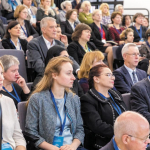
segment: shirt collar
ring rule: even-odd
[[[53,46],[55,45],[55,40],[53,38],[52,45],[47,39],[46,40],[42,34],[42,36],[48,49]]]
[[[127,70],[128,72],[132,73],[134,71],[135,72],[136,72],[136,68],[133,70],[132,69],[128,67],[124,64],[124,66]]]

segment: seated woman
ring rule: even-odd
[[[122,112],[126,111],[126,107],[123,101],[121,94],[117,91],[112,89],[114,86],[114,82],[115,78],[110,69],[104,64],[100,64],[95,66],[90,70],[89,75],[89,89],[90,89],[86,94],[82,96],[80,100],[81,102],[81,114],[84,122],[85,128],[85,139],[84,143],[86,149],[93,150],[100,149],[101,147],[105,145],[110,141],[114,134],[113,126],[116,119]]]
[[[107,41],[112,40],[110,36],[106,26],[101,24],[102,17],[102,13],[101,10],[97,9],[95,9],[92,14],[92,17],[94,22],[91,25],[90,23],[91,30],[92,28],[91,40],[101,52],[109,54],[107,55],[108,65],[111,70],[113,70],[113,52],[112,47],[110,43],[106,43]]]
[[[129,27],[130,25],[131,27],[131,16],[127,15],[124,15],[122,19],[122,25],[125,29]]]
[[[25,131],[32,136],[36,136],[38,138],[35,142],[35,146],[42,149],[69,150],[78,150],[81,143],[83,144],[84,138],[84,134],[83,123],[80,111],[80,101],[78,96],[73,94],[69,89],[73,86],[73,83],[75,79],[73,75],[72,61],[66,57],[60,56],[50,60],[45,70],[44,76],[37,86],[33,93],[29,99],[29,102],[27,110],[26,121],[26,126]]]
[[[14,103],[12,99],[4,95],[2,94],[4,93],[0,93],[0,97],[2,116],[2,140],[2,148],[0,149],[4,150],[3,147],[10,150],[26,150],[26,143],[21,130],[20,127],[18,119],[17,114]],[[3,73],[4,69],[2,64],[0,61],[0,92],[2,89],[4,77],[3,79]]]
[[[117,43],[119,44],[117,45],[120,45],[124,43],[124,41],[121,41],[119,36],[122,32],[124,29],[123,27],[120,27],[121,22],[122,14],[118,12],[113,12],[111,16],[111,20],[113,24],[113,27],[110,27],[109,30],[110,35],[113,40]]]
[[[149,26],[149,19],[145,17],[144,17],[143,21],[142,26],[145,26],[148,30]]]
[[[57,15],[55,11],[50,7],[51,5],[51,0],[41,0],[40,9],[37,10],[36,18],[39,23],[44,17],[54,17],[52,18],[56,19],[57,24],[59,24],[59,20]]]
[[[75,9],[71,9],[73,10],[68,10],[66,14],[66,21],[65,22],[61,22],[60,27],[61,25],[62,34],[66,35],[68,39],[68,43],[72,42],[72,41],[71,37],[73,32],[74,32],[75,28],[76,27],[78,23],[76,22],[77,18],[77,10]]]
[[[6,31],[6,33],[2,41],[2,44],[5,49],[10,49],[23,50],[26,54],[27,47],[27,43],[28,43],[25,39],[21,39],[19,38],[20,34],[20,30],[21,30],[20,24],[16,21],[11,21],[8,25]]]
[[[89,42],[91,34],[91,28],[87,25],[83,23],[81,23],[76,26],[75,30],[72,35],[72,38],[73,42],[71,42],[67,48],[68,50],[68,54],[74,58],[79,65],[80,65],[82,60],[85,53],[95,50],[96,48],[95,44],[91,42]]]
[[[109,24],[111,24],[111,21],[109,9],[109,5],[106,3],[102,3],[99,8],[102,12],[102,18],[101,23],[106,26]]]
[[[74,57],[69,56],[68,52],[66,51],[68,50],[63,47],[58,45],[56,45],[52,47],[48,50],[47,55],[45,61],[45,65],[46,67],[48,63],[53,57],[62,56],[69,57],[73,62],[73,74],[76,75],[77,75],[77,71],[78,71],[80,66],[78,64],[73,58]],[[83,94],[83,91],[79,84],[77,79],[75,79],[73,85],[72,91],[76,93],[76,96],[77,94],[80,98]]]
[[[83,11],[79,13],[79,21],[82,23],[88,24],[88,25],[92,23],[93,23],[92,14],[90,12],[91,7],[91,3],[88,1],[84,1],[81,3],[81,7]]]
[[[26,84],[26,83],[23,77],[20,76],[18,71],[19,69],[19,60],[15,57],[11,55],[5,55],[1,57],[0,56],[0,61],[1,61],[4,67],[4,74],[3,72],[4,77],[3,90],[0,92],[4,95],[9,97],[13,99],[14,102],[16,107],[17,107],[17,104],[22,101],[26,101],[30,93],[30,91]]]
[[[21,5],[17,6],[17,7],[14,13],[14,17],[16,18],[16,22],[17,21],[20,23],[21,29],[20,39],[25,39],[29,42],[30,41],[34,38],[39,36],[39,35],[32,25],[30,23],[28,20],[25,19],[27,19],[28,11],[26,7],[27,6]]]
[[[85,93],[89,90],[89,86],[88,82],[89,72],[93,65],[94,67],[95,65],[103,63],[104,57],[103,53],[99,51],[91,51],[93,52],[89,52],[84,55],[82,62],[80,66],[80,71],[79,69],[78,74],[79,82],[82,88],[84,93]]]
[[[20,5],[21,5],[21,0],[1,0],[3,9],[4,9],[2,14],[3,14],[4,17],[8,19],[6,20],[13,19],[14,19],[14,12],[17,6]]]
[[[131,30],[132,28],[134,32],[134,42],[137,46],[138,45],[144,44],[145,38],[145,34],[147,30],[147,28],[143,26],[142,26],[144,15],[141,13],[136,13],[133,17],[133,22],[135,22],[134,26],[130,26]]]
[[[54,9],[57,15],[59,14],[59,8],[55,6],[57,5],[54,3],[54,0],[51,0],[51,8]]]

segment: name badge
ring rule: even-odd
[[[36,16],[34,15],[31,16],[34,18],[36,18]]]
[[[106,40],[104,39],[101,40],[103,41],[101,42],[106,43]]]
[[[144,39],[142,38],[139,40],[142,42],[144,42]]]
[[[54,136],[53,142],[53,146],[54,145],[60,148],[62,146],[63,146],[64,137],[60,136]]]
[[[13,6],[13,10],[16,10],[16,6],[14,4]]]
[[[12,150],[12,149],[9,143],[2,143],[2,150]]]

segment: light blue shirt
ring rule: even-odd
[[[125,65],[124,66],[127,70],[132,80],[133,83],[133,73],[132,75],[133,71],[136,72],[136,68],[133,70]],[[136,73],[135,74],[136,80],[139,81]]]
[[[63,145],[70,145],[72,143],[73,139],[73,137],[70,131],[71,129],[71,123],[68,117],[66,115],[66,121],[64,129],[62,136],[64,137],[64,140]],[[62,99],[56,99],[55,97],[56,104],[58,108],[62,121],[63,123],[65,115],[64,106],[64,98]],[[55,130],[55,132],[54,136],[59,136],[61,124],[60,120],[57,114],[57,122]]]

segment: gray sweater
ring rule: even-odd
[[[51,144],[53,143],[54,134],[57,121],[57,114],[53,103],[51,97],[49,90],[47,90],[32,95],[30,99],[29,104],[27,109],[26,124],[26,132],[39,138],[35,143],[35,146],[37,146],[41,144],[41,143],[45,141]],[[71,122],[71,129],[70,129],[73,136],[73,139],[77,139],[81,141],[82,145],[83,144],[84,138],[84,134],[83,123],[80,111],[80,101],[78,96],[71,93],[68,93],[66,97],[66,103],[65,103],[67,115]]]

